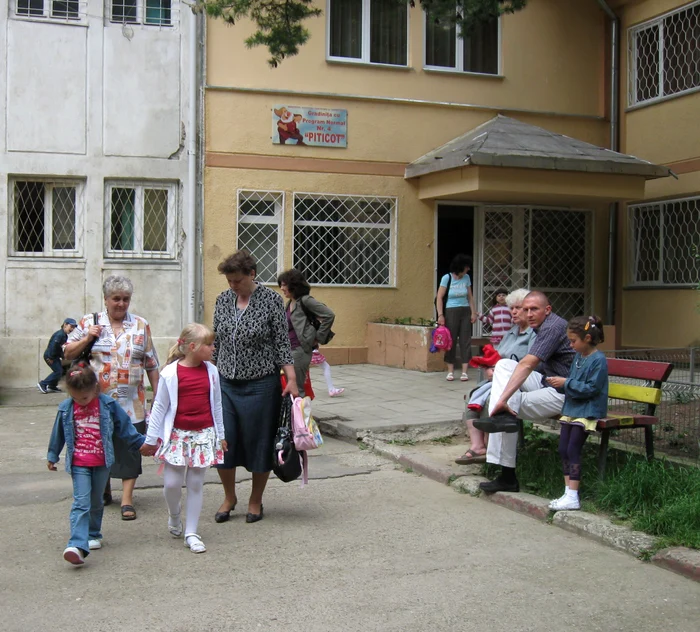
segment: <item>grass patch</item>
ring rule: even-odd
[[[410,474],[414,472],[413,468],[409,466],[404,469],[404,472]]]
[[[388,443],[393,445],[404,446],[412,446],[416,445],[416,441],[413,439],[393,439],[388,442]]]
[[[449,445],[453,443],[453,437],[451,436],[442,436],[444,437],[439,437],[432,439],[431,440],[432,443],[436,444],[445,445]]]
[[[581,501],[584,510],[609,514],[614,521],[660,538],[664,546],[683,546],[700,549],[700,469],[679,466],[664,460],[647,461],[643,456],[609,449],[605,481],[598,480],[597,458],[598,444],[585,444],[582,465]],[[548,498],[557,498],[563,493],[563,478],[558,450],[558,436],[546,433],[526,423],[526,446],[519,451],[517,473],[522,490]],[[499,472],[498,466],[486,465],[482,471],[485,476],[492,478]]]

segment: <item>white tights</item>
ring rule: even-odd
[[[331,368],[328,362],[324,362],[321,366],[323,371],[324,378],[326,382],[327,386],[329,392],[335,390],[332,379],[331,372]]]
[[[171,518],[180,515],[182,487],[186,480],[187,493],[186,500],[186,517],[185,534],[196,534],[203,503],[203,489],[207,468],[180,467],[164,463],[164,495]]]

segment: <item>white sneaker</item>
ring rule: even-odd
[[[343,394],[345,390],[344,388],[336,388],[329,391],[330,398],[331,397],[335,397],[339,396]]]
[[[565,496],[565,497],[552,502],[549,506],[552,510],[556,511],[579,510],[580,508],[580,501],[576,498],[570,498]]]
[[[567,498],[567,494],[565,492],[560,498],[553,500],[549,503],[549,509],[554,510],[557,503],[559,503],[563,501]]]
[[[101,539],[92,539],[88,540],[89,550],[94,550],[101,549],[102,547],[102,543]]]
[[[67,547],[63,553],[63,558],[70,563],[74,565],[80,565],[84,564],[84,556],[81,550],[75,547]]]

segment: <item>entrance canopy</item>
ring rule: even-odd
[[[645,180],[671,175],[670,169],[627,155],[619,153],[537,127],[506,116],[499,115],[486,123],[430,152],[408,165],[405,171],[405,179],[418,179],[420,199],[455,199],[502,203],[513,202],[559,203],[576,201],[603,202],[643,199]]]

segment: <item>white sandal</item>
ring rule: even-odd
[[[452,381],[454,380],[454,376],[453,372],[449,372],[446,377],[446,380],[451,382]]]
[[[461,374],[460,381],[464,382],[469,380],[469,377],[467,373],[465,372],[464,372]]]
[[[184,546],[189,547],[193,553],[201,553],[206,552],[206,548],[199,535],[192,533],[194,534],[186,534],[184,540]]]
[[[179,514],[176,516],[178,520],[178,524],[174,525],[170,524],[170,519],[168,525],[168,531],[174,538],[178,538],[182,536],[184,528],[181,519],[180,521]]]

